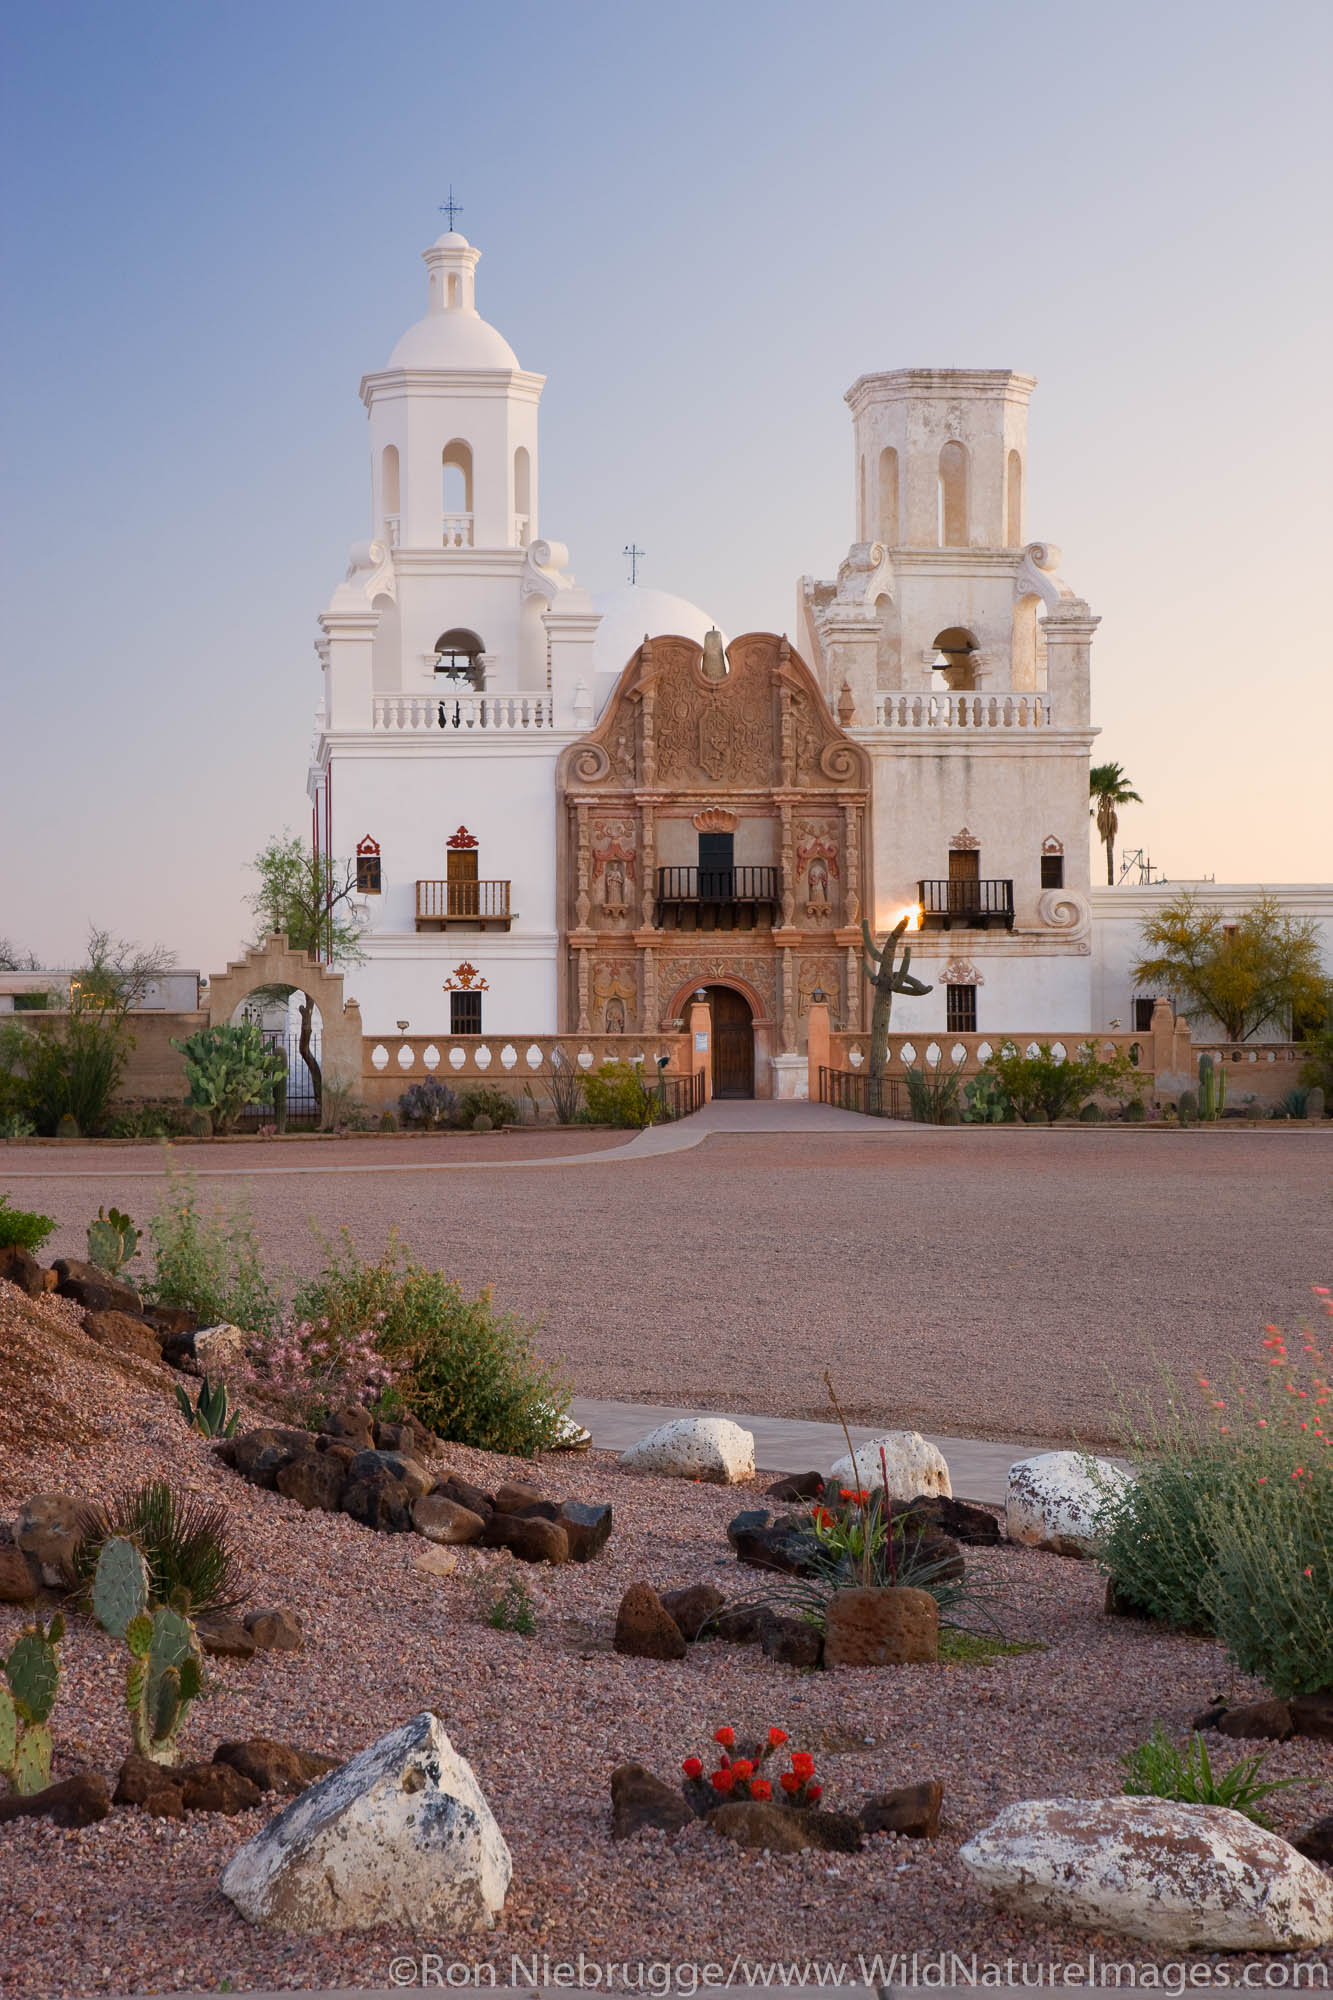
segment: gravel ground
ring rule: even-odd
[[[969,1556],[977,1571],[1004,1584],[1009,1634],[1045,1642],[1047,1650],[975,1666],[806,1675],[765,1662],[753,1648],[695,1647],[679,1666],[624,1660],[608,1649],[618,1597],[640,1576],[662,1587],[711,1578],[732,1595],[751,1594],[755,1577],[730,1560],[723,1525],[746,1494],[626,1476],[605,1456],[547,1458],[534,1475],[548,1493],[614,1502],[617,1527],[606,1553],[587,1568],[520,1570],[538,1608],[532,1639],[491,1631],[480,1615],[516,1567],[508,1555],[462,1551],[455,1575],[441,1582],[413,1571],[416,1538],[386,1538],[248,1487],[218,1466],[173,1411],[167,1376],[114,1366],[75,1329],[70,1309],[38,1306],[42,1332],[0,1285],[0,1352],[29,1355],[36,1434],[26,1445],[10,1434],[0,1455],[0,1513],[40,1488],[100,1495],[156,1473],[230,1504],[250,1604],[286,1603],[305,1618],[305,1651],[210,1665],[215,1693],[191,1718],[186,1748],[204,1756],[221,1739],[260,1732],[345,1756],[423,1707],[433,1708],[473,1765],[514,1854],[514,1881],[500,1928],[485,1937],[415,1939],[385,1931],[350,1937],[287,1940],[250,1929],[216,1890],[219,1867],[265,1815],[156,1822],[119,1808],[99,1827],[68,1833],[34,1821],[0,1829],[0,1993],[23,2000],[87,1993],[386,1985],[392,1958],[429,1949],[452,1961],[492,1963],[507,1984],[515,1957],[615,1961],[843,1960],[856,1980],[858,1954],[946,1950],[1032,1966],[1050,1960],[1154,1958],[1148,1949],[1086,1932],[1055,1932],[999,1915],[957,1864],[959,1843],[1009,1801],[1059,1793],[1091,1796],[1117,1790],[1118,1758],[1160,1719],[1174,1731],[1219,1687],[1247,1693],[1208,1641],[1169,1636],[1101,1615],[1101,1580],[1088,1566],[1025,1551]],[[776,1722],[818,1757],[829,1806],[855,1807],[868,1792],[931,1776],[944,1782],[947,1830],[932,1844],[878,1836],[859,1857],[750,1858],[702,1830],[611,1842],[607,1780],[615,1763],[636,1758],[668,1776],[725,1721],[747,1732]],[[77,1619],[65,1644],[55,1775],[94,1763],[111,1776],[124,1750],[118,1648]],[[1277,1797],[1274,1818],[1287,1831],[1333,1807],[1333,1746],[1299,1742],[1273,1752],[1273,1772],[1317,1781]],[[451,1447],[452,1466],[485,1485],[532,1468]],[[0,1607],[0,1647],[20,1625],[18,1613]],[[61,1436],[60,1411],[86,1434]]]
[[[494,1280],[500,1302],[543,1320],[546,1353],[562,1358],[578,1395],[827,1418],[823,1370],[829,1366],[853,1421],[1036,1443],[1112,1435],[1117,1398],[1152,1386],[1162,1363],[1187,1377],[1255,1359],[1264,1324],[1299,1325],[1313,1284],[1329,1279],[1333,1134],[1294,1128],[1245,1131],[879,1129],[873,1139],[835,1134],[714,1135],[689,1152],[521,1172],[376,1172],[380,1164],[516,1161],[523,1150],[599,1149],[617,1135],[548,1133],[180,1149],[210,1197],[234,1198],[249,1188],[265,1253],[275,1266],[304,1274],[318,1259],[309,1219],[329,1231],[346,1224],[372,1253],[395,1225],[413,1251],[474,1287]],[[82,1254],[85,1219],[105,1200],[145,1218],[159,1196],[160,1148],[0,1150],[0,1180],[17,1204],[41,1207],[62,1220],[50,1254]]]

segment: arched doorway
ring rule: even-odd
[[[754,1036],[752,1011],[745,997],[731,987],[715,985],[705,988],[705,996],[711,1010],[713,1043],[713,1096],[717,1098],[754,1098]]]

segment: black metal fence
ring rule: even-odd
[[[264,1030],[264,1041],[269,1048],[285,1054],[287,1066],[286,1124],[289,1129],[316,1128],[319,1123],[319,1110],[310,1073],[299,1051],[299,1033],[279,1030]],[[237,1127],[253,1129],[276,1123],[277,1109],[271,1093],[266,1099],[248,1106],[237,1119]],[[319,1059],[320,1036],[317,1030],[311,1037],[311,1052]]]
[[[715,903],[776,903],[780,898],[780,872],[776,867],[743,865],[724,868],[702,868],[691,866],[672,866],[659,868],[656,873],[657,897],[660,902]]]
[[[704,1076],[702,1071],[692,1071],[683,1075],[663,1075],[661,1079],[666,1099],[668,1119],[675,1120],[685,1117],[701,1109],[705,1100],[704,1087]]]
[[[992,878],[979,880],[925,879],[918,881],[918,895],[924,921],[928,919],[942,919],[942,927],[948,929],[956,922],[965,925],[987,927],[994,920],[1012,931],[1014,920],[1013,879]]]
[[[900,1079],[883,1077],[873,1078],[867,1074],[821,1066],[819,1070],[819,1102],[866,1115],[898,1119],[904,1116]]]

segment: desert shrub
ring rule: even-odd
[[[204,1324],[226,1320],[256,1334],[266,1332],[275,1322],[278,1306],[275,1291],[264,1273],[249,1207],[243,1196],[228,1209],[217,1207],[207,1216],[201,1211],[195,1175],[175,1168],[168,1151],[165,1191],[147,1229],[153,1246],[153,1270],[142,1289],[154,1303],[190,1308]]]
[[[14,1051],[26,1110],[42,1135],[57,1133],[62,1118],[72,1118],[82,1133],[97,1135],[105,1129],[133,1040],[122,1017],[93,1005],[72,1000],[70,1011],[49,1018],[35,1018],[32,1026],[19,1031],[24,1039],[23,1049]]]
[[[490,1286],[470,1300],[457,1282],[412,1263],[392,1237],[378,1262],[363,1262],[345,1234],[341,1250],[330,1254],[322,1273],[297,1290],[291,1309],[296,1320],[317,1329],[331,1354],[355,1350],[369,1338],[390,1376],[395,1400],[441,1437],[474,1447],[526,1457],[556,1444],[569,1395],[535,1353],[535,1326],[495,1307]]]
[[[1116,1050],[1109,1059],[1098,1058],[1090,1044],[1083,1044],[1073,1055],[1056,1056],[1050,1043],[1034,1043],[1035,1053],[1022,1052],[1009,1040],[991,1058],[980,1075],[990,1075],[1024,1123],[1043,1116],[1051,1124],[1096,1093],[1123,1099],[1131,1088],[1136,1066],[1124,1050]]]
[[[369,1130],[377,1121],[360,1098],[355,1081],[327,1069],[323,1072],[320,1103],[321,1129],[337,1133],[346,1130]]]
[[[576,1065],[570,1062],[559,1047],[554,1047],[551,1056],[551,1073],[546,1086],[557,1122],[561,1124],[575,1123],[582,1115],[584,1095],[584,1076]]]
[[[488,1605],[485,1612],[485,1622],[495,1630],[515,1632],[525,1637],[532,1636],[537,1628],[535,1609],[530,1595],[525,1585],[519,1579],[510,1579],[501,1594]]]
[[[76,1575],[85,1586],[90,1585],[100,1552],[106,1541],[122,1536],[136,1544],[149,1568],[151,1603],[169,1604],[178,1590],[186,1595],[192,1615],[229,1608],[241,1600],[239,1560],[231,1538],[226,1505],[177,1491],[165,1481],[151,1481],[110,1501],[85,1508],[73,1560]]]
[[[643,1128],[653,1124],[660,1114],[659,1100],[655,1092],[645,1086],[640,1066],[621,1061],[603,1063],[597,1071],[588,1073],[584,1079],[584,1092],[587,1118],[594,1123],[623,1127]]]
[[[35,1135],[36,1129],[35,1124],[20,1112],[10,1110],[0,1113],[0,1140],[14,1140],[27,1138]]]
[[[1305,1043],[1305,1056],[1301,1071],[1301,1083],[1308,1089],[1322,1089],[1326,1104],[1333,1100],[1333,1008],[1328,1016],[1316,1032],[1307,1035]]]
[[[428,1077],[415,1083],[402,1093],[398,1101],[399,1114],[404,1124],[427,1129],[436,1129],[449,1123],[456,1113],[458,1105],[457,1092],[433,1077]]]
[[[120,1105],[106,1123],[106,1136],[134,1140],[156,1139],[182,1136],[188,1132],[191,1107],[185,1103],[168,1100]]]
[[[398,1416],[403,1406],[394,1389],[394,1371],[379,1352],[377,1342],[382,1310],[367,1315],[365,1325],[354,1326],[355,1313],[307,1317],[295,1306],[255,1346],[251,1359],[251,1376],[284,1397],[301,1424],[315,1430],[335,1409],[352,1402],[369,1408],[378,1416]]]
[[[1183,1754],[1166,1737],[1159,1722],[1147,1742],[1122,1758],[1126,1774],[1124,1790],[1127,1795],[1156,1797],[1183,1803],[1213,1805],[1238,1811],[1262,1827],[1270,1824],[1258,1807],[1258,1801],[1278,1791],[1306,1781],[1298,1779],[1264,1780],[1259,1777],[1268,1753],[1259,1753],[1240,1759],[1222,1771],[1214,1773],[1203,1737],[1195,1733]]]
[[[1237,1667],[1256,1675],[1279,1695],[1319,1691],[1333,1680],[1333,1447],[1324,1415],[1330,1400],[1328,1360],[1312,1336],[1303,1341],[1300,1360],[1293,1359],[1283,1336],[1271,1326],[1265,1335],[1265,1380],[1258,1387],[1244,1378],[1220,1394],[1218,1384],[1200,1377],[1201,1404],[1192,1406],[1171,1391],[1166,1421],[1150,1418],[1136,1426],[1130,1442],[1140,1476],[1127,1486],[1109,1489],[1101,1515],[1099,1555],[1122,1601],[1166,1622],[1213,1631]],[[1333,1311],[1326,1289],[1317,1293],[1325,1312]]]
[[[49,1238],[57,1226],[55,1219],[41,1213],[12,1208],[5,1193],[0,1191],[0,1248],[18,1246],[35,1253]]]
[[[517,1122],[517,1110],[514,1099],[499,1086],[487,1084],[474,1084],[464,1089],[458,1098],[457,1116],[463,1127],[472,1127],[479,1117],[489,1118],[492,1128],[499,1128]]]
[[[914,1121],[940,1125],[958,1123],[960,1118],[959,1101],[962,1067],[961,1063],[948,1070],[943,1070],[938,1064],[930,1069],[920,1067],[908,1068],[905,1076],[911,1117]]]

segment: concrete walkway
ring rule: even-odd
[[[589,1431],[597,1449],[620,1451],[661,1424],[683,1417],[723,1416],[754,1433],[756,1466],[775,1474],[827,1470],[838,1458],[846,1456],[846,1444],[839,1424],[808,1420],[791,1420],[726,1411],[575,1398],[570,1407],[572,1417]],[[1035,1447],[934,1435],[929,1440],[941,1450],[949,1466],[954,1497],[990,1505],[1004,1504],[1008,1471],[1013,1462],[1034,1455]],[[859,1446],[890,1428],[870,1429],[853,1425],[848,1427],[855,1445]]]

